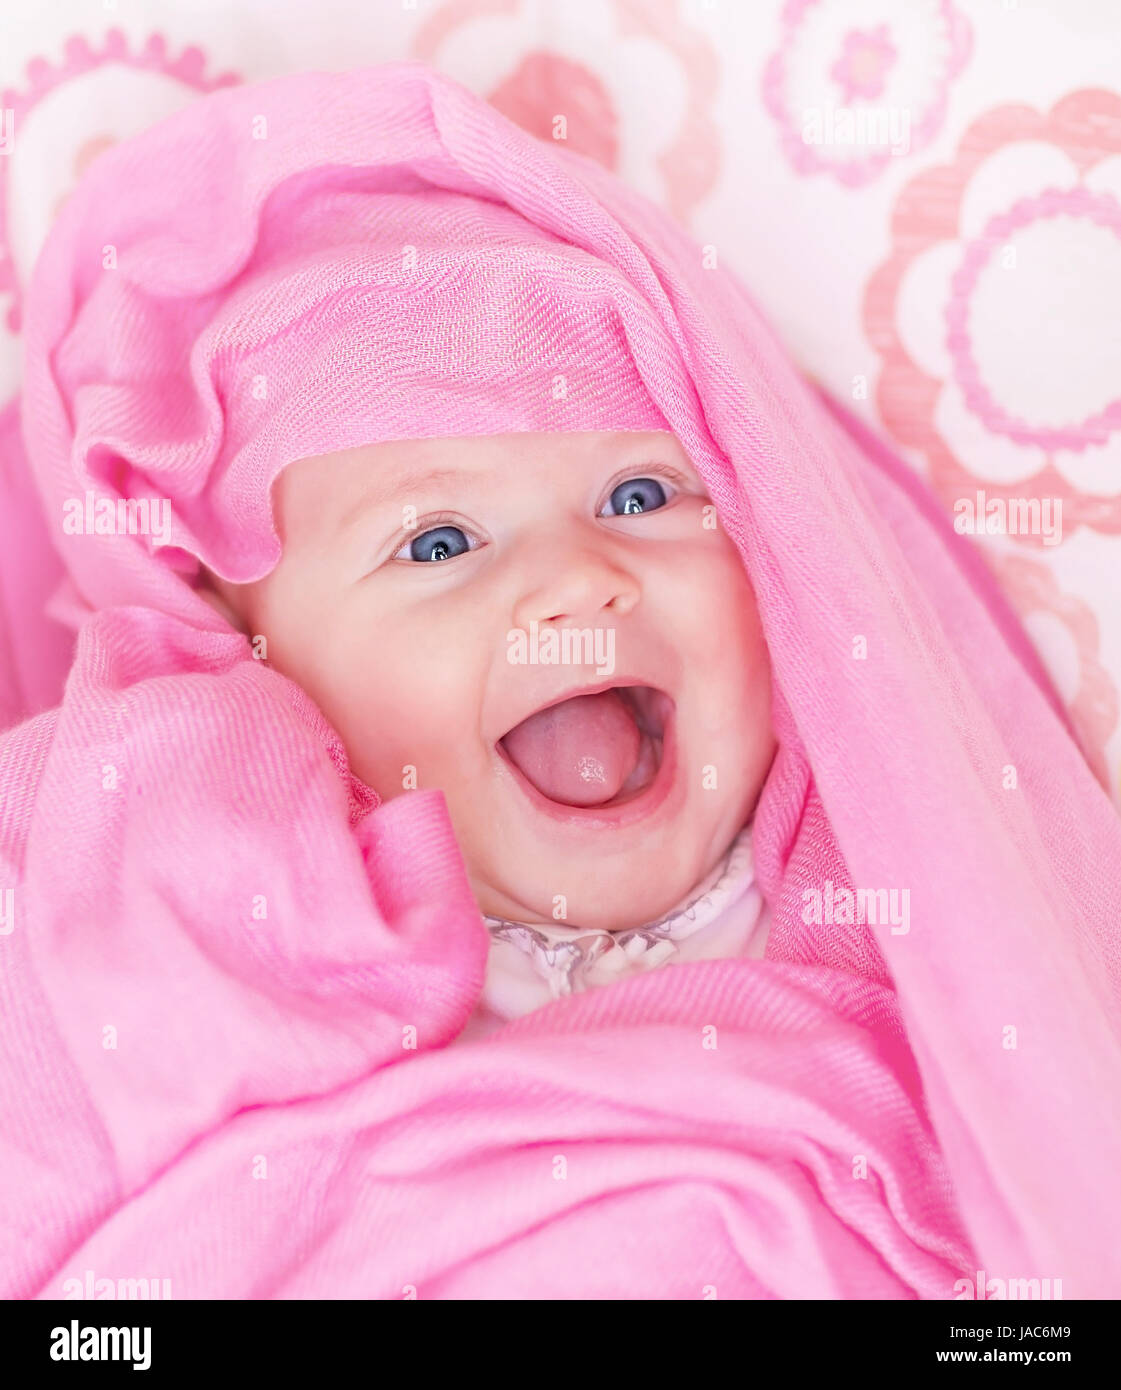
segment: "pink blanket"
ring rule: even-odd
[[[962,1297],[975,1278],[1060,1280],[1063,1298],[1121,1295],[1121,952],[1116,931],[1121,829],[984,572],[900,466],[806,387],[739,283],[662,215],[591,163],[531,138],[452,81],[405,64],[344,74],[307,74],[213,94],[97,160],[52,229],[28,292],[21,449],[9,438],[5,472],[37,484],[26,535],[50,537],[67,571],[53,611],[82,624],[58,702],[0,738],[0,1295],[56,1297],[105,1279],[169,1280],[172,1297]],[[479,1042],[450,1047],[478,999],[488,945],[440,792],[418,791],[379,805],[308,698],[254,654],[191,588],[200,560],[236,581],[263,575],[277,558],[267,487],[287,460],[397,436],[623,427],[647,409],[676,432],[704,477],[755,584],[775,674],[779,752],[755,821],[760,880],[775,916],[766,959],[685,963],[547,1006]],[[41,706],[60,669],[59,648],[29,630],[24,606],[3,629],[20,677],[6,686],[12,718]],[[117,498],[171,501],[170,544],[149,534],[68,532],[62,518]],[[909,892],[909,927],[805,921],[808,893],[833,901],[855,888]],[[6,601],[43,590],[4,567]]]

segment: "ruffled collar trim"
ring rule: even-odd
[[[554,925],[529,925],[498,917],[483,916],[493,941],[505,941],[518,948],[532,961],[538,974],[549,983],[552,995],[558,997],[638,971],[652,969],[677,954],[680,944],[709,925],[752,886],[754,879],[750,825],[742,830],[722,860],[680,904],[655,922],[622,931]]]

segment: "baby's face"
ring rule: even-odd
[[[284,555],[269,576],[247,587],[213,581],[251,634],[265,634],[269,661],[308,691],[341,736],[356,774],[387,800],[416,787],[442,789],[481,911],[516,920],[614,929],[643,924],[671,909],[718,861],[750,815],[772,758],[769,666],[753,595],[736,549],[715,519],[715,509],[677,439],[664,432],[532,433],[383,443],[289,464],[274,486],[274,507]]]

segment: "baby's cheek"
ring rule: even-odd
[[[726,673],[738,672],[747,675],[768,660],[754,593],[732,544],[726,539],[727,551],[708,552],[703,563],[693,569],[688,611],[697,620],[691,625],[698,654]]]
[[[753,592],[735,550],[707,570],[697,596],[697,611],[705,615],[694,627],[695,645],[690,655],[694,669],[703,672],[703,701],[709,733],[727,759],[752,773],[769,760],[772,744],[770,700],[771,680],[770,664]]]
[[[432,679],[431,674],[406,659],[377,662],[353,672],[339,701],[345,711],[346,730],[340,730],[356,772],[386,800],[404,791],[446,786],[457,774],[457,751],[464,740],[465,697],[458,698],[454,682]]]

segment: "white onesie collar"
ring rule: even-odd
[[[741,831],[722,860],[686,898],[666,915],[643,926],[622,931],[554,925],[530,925],[490,916],[483,917],[492,939],[490,974],[493,978],[499,964],[495,949],[501,942],[522,952],[547,988],[547,996],[557,998],[656,967],[679,953],[682,944],[722,915],[727,907],[754,887],[754,877],[750,825]],[[763,903],[755,889],[756,910],[744,925],[751,928]]]

